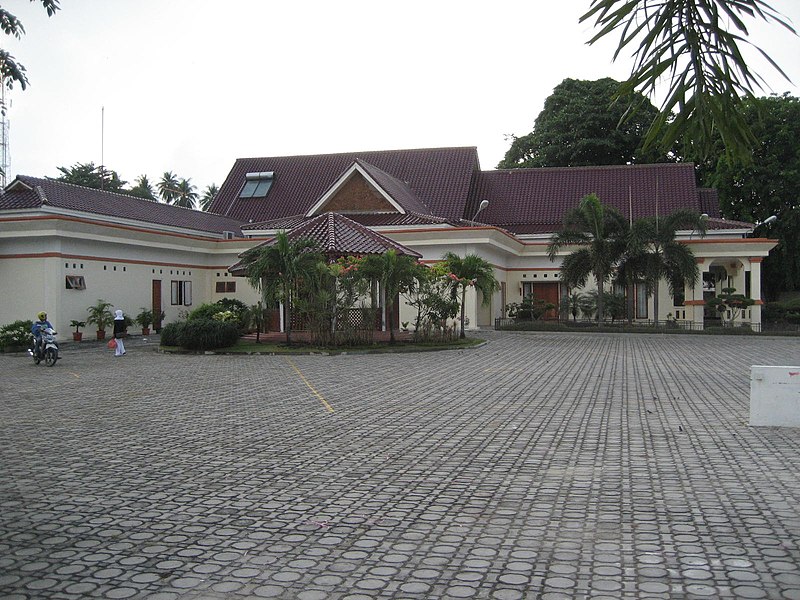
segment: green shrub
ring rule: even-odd
[[[240,314],[248,310],[248,306],[243,302],[239,300],[235,299],[227,298],[222,298],[215,303],[224,310],[232,311],[237,314]]]
[[[32,337],[31,329],[33,324],[32,320],[19,320],[0,328],[0,347],[6,347],[15,346],[26,347],[30,345]]]
[[[186,326],[188,322],[182,321],[170,323],[162,327],[160,342],[161,346],[179,346],[181,345],[180,341],[183,330]]]
[[[201,351],[234,346],[240,338],[240,332],[236,321],[227,322],[208,319],[204,320],[193,319],[185,322],[172,323],[164,327],[161,334],[161,345],[168,346],[179,346],[191,350]]]
[[[250,314],[249,307],[240,300],[224,298],[214,303],[204,303],[187,314],[187,321],[202,320],[228,320],[235,319],[241,331],[245,331],[248,326],[250,318]],[[226,317],[221,318],[216,316],[220,313],[226,313]],[[228,316],[227,313],[231,313],[233,317]]]
[[[215,303],[204,303],[192,310],[187,315],[187,321],[196,320],[211,320],[215,314],[224,310],[222,307]]]
[[[800,317],[800,299],[794,299],[777,302],[769,302],[765,304],[762,310],[762,320],[765,322],[776,323],[789,322],[787,323],[797,324]]]

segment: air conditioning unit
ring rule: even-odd
[[[235,236],[234,232],[230,231],[223,231],[223,239],[230,240],[228,239],[233,239]]]

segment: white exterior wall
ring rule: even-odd
[[[253,241],[215,239],[178,233],[149,231],[138,228],[124,228],[111,224],[54,218],[41,221],[0,222],[0,275],[4,284],[0,290],[0,325],[22,319],[34,319],[37,311],[46,310],[50,320],[62,335],[69,333],[71,320],[85,321],[88,315],[87,309],[101,299],[111,303],[133,319],[143,308],[151,308],[153,280],[161,280],[161,305],[166,315],[163,324],[177,320],[180,313],[226,297],[239,299],[249,305],[257,301],[258,295],[243,278],[232,278],[226,268],[237,261],[237,255],[253,245]],[[192,282],[192,305],[171,305],[171,284],[172,280]],[[84,276],[86,290],[66,289],[66,275]],[[216,280],[236,281],[236,293],[216,293]],[[88,325],[83,331],[92,337],[97,329]]]
[[[226,240],[186,234],[185,230],[157,231],[94,220],[87,217],[60,217],[44,211],[10,219],[4,214],[0,225],[0,325],[21,319],[33,319],[38,311],[45,310],[62,335],[68,333],[70,320],[86,320],[87,308],[102,298],[134,318],[142,307],[151,308],[152,280],[160,280],[165,324],[178,319],[180,313],[224,297],[236,298],[251,306],[260,296],[243,278],[231,278],[226,268],[238,261],[238,255],[263,240],[257,239]],[[448,250],[462,256],[475,252],[494,265],[497,280],[506,284],[506,303],[520,302],[523,281],[560,282],[559,263],[548,260],[545,241],[523,241],[493,227],[376,230],[423,255],[422,261],[431,264],[441,260]],[[744,271],[749,270],[760,278],[760,261],[775,244],[772,240],[707,238],[690,243],[702,272],[716,265],[740,264],[732,276],[737,291],[744,292]],[[468,290],[465,307],[470,329],[493,326],[494,319],[503,316],[503,301],[498,290],[487,307],[479,303],[474,288]],[[169,300],[172,280],[192,282],[192,306],[175,306]],[[702,288],[686,289],[685,318],[702,324],[703,306],[690,303],[702,299]],[[675,310],[667,284],[660,285],[660,319]],[[84,276],[87,290],[65,290],[65,275]],[[414,322],[417,313],[400,298],[400,322]],[[216,293],[216,282],[236,280],[236,293]],[[749,316],[760,324],[760,310],[754,309]],[[751,284],[751,294],[760,294],[760,285]],[[584,291],[596,288],[591,279]],[[651,297],[649,318],[653,318]],[[93,327],[84,331],[93,336]]]
[[[433,264],[442,260],[447,251],[463,257],[469,254],[478,254],[494,266],[495,278],[499,281],[506,281],[506,272],[514,248],[519,246],[519,242],[493,228],[455,228],[404,230],[375,228],[378,232],[409,248],[422,254],[421,261],[426,264]],[[473,330],[483,327],[493,327],[495,318],[502,317],[503,309],[500,291],[496,292],[487,307],[483,305],[474,288],[468,288],[465,299],[465,316],[470,322],[464,329]],[[416,310],[401,299],[400,312],[400,321],[414,323],[416,316]],[[460,329],[460,315],[451,323]]]

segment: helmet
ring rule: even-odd
[[[47,316],[47,313],[43,311],[42,311],[38,313],[37,316],[39,320],[46,320]]]

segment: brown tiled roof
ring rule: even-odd
[[[47,206],[142,222],[146,224],[156,224],[184,228],[203,232],[218,233],[230,231],[239,236],[241,221],[213,214],[159,203],[127,195],[83,187],[59,181],[20,175],[12,183],[8,185],[0,197],[0,210],[36,208]]]
[[[735,230],[748,229],[753,229],[754,225],[746,222],[722,219],[722,218],[709,217],[706,223],[707,229],[719,231],[737,229]],[[503,227],[513,233],[518,235],[527,234],[548,234],[553,233],[553,226],[544,224],[516,224]]]
[[[711,218],[717,218],[721,217],[719,206],[719,201],[718,192],[716,189],[704,188],[698,188],[699,201],[701,214],[707,214]]]
[[[744,229],[754,229],[754,224],[746,222],[710,217],[707,221],[706,225],[708,230]]]
[[[330,258],[342,256],[361,256],[371,254],[383,254],[392,248],[399,254],[418,258],[422,255],[382,235],[367,228],[344,216],[336,213],[324,213],[308,220],[303,224],[289,231],[287,235],[290,241],[296,241],[302,239],[311,239],[316,243],[321,252]],[[228,268],[230,272],[236,275],[244,275],[244,263],[240,261]],[[275,238],[271,238],[255,247],[266,247],[275,243]]]
[[[422,225],[434,225],[447,224],[457,226],[467,226],[468,223],[458,220],[451,220],[433,216],[407,212],[406,214],[396,213],[356,213],[346,214],[349,219],[367,227]],[[289,230],[299,226],[310,219],[302,215],[296,215],[289,217],[268,221],[243,225],[241,230],[245,232],[258,231]]]
[[[694,167],[691,163],[558,168],[518,169],[480,172],[476,198],[489,200],[489,205],[479,216],[479,221],[500,226],[516,233],[545,233],[559,230],[566,212],[578,206],[579,200],[589,193],[596,193],[604,204],[613,207],[627,217],[631,215],[635,219],[656,214],[656,199],[659,214],[668,214],[678,209],[688,209],[718,217],[712,205],[716,199],[712,192],[699,192],[695,182]]]
[[[210,207],[210,211],[245,221],[267,221],[306,213],[344,172],[357,160],[367,163],[403,185],[416,199],[433,214],[445,218],[463,218],[471,189],[471,179],[479,166],[476,147],[451,148],[356,152],[336,154],[237,159],[233,167]],[[274,184],[265,198],[238,199],[247,172],[274,172]]]
[[[305,239],[312,239],[317,243],[323,253],[327,255],[351,255],[382,254],[393,248],[398,254],[421,258],[422,255],[380,234],[369,229],[342,215],[335,213],[325,213],[308,221],[304,224],[292,230],[288,235],[290,240]]]

